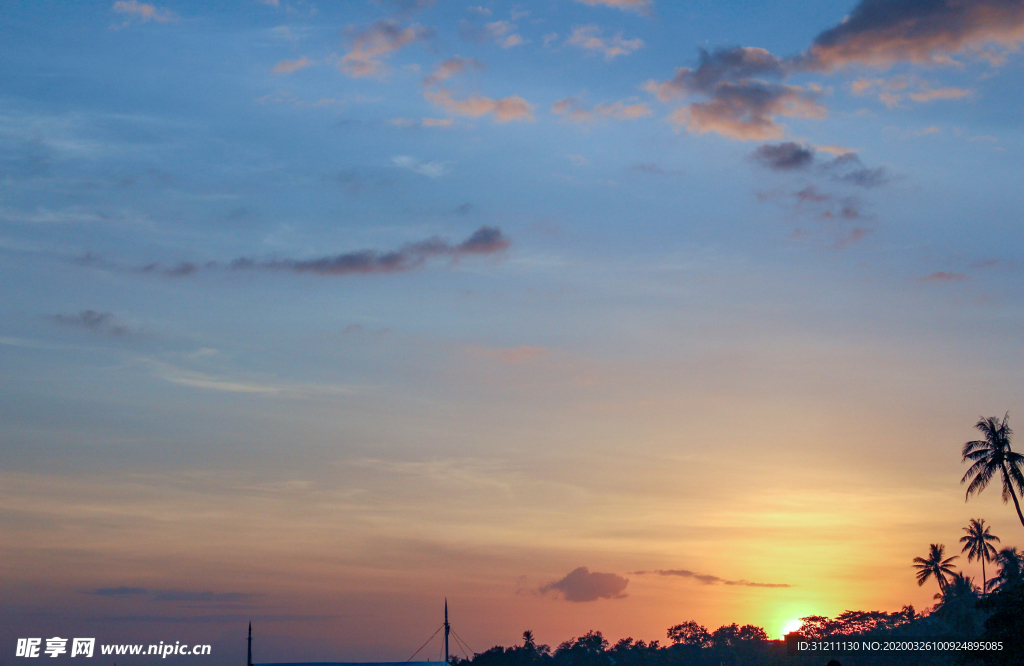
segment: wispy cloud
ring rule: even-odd
[[[575,569],[559,580],[551,582],[539,588],[539,593],[544,594],[556,592],[561,594],[566,601],[577,602],[588,602],[600,599],[616,599],[625,597],[624,591],[630,580],[612,573],[590,572],[587,567],[582,566]]]
[[[268,396],[299,399],[317,396],[324,397],[353,395],[361,390],[356,387],[345,385],[316,384],[275,380],[264,377],[233,376],[222,372],[218,373],[183,368],[169,362],[148,358],[139,358],[138,363],[151,369],[153,376],[166,382],[203,390],[257,396]]]
[[[496,99],[474,94],[462,99],[457,99],[452,96],[451,92],[445,89],[438,90],[425,90],[424,95],[428,100],[452,113],[475,118],[487,115],[493,115],[495,122],[502,123],[514,121],[534,121],[533,106],[524,99],[518,96],[512,96]]]
[[[424,79],[424,85],[433,86],[438,84],[469,69],[475,69],[479,70],[484,68],[484,64],[474,58],[466,58],[456,55],[439,64],[433,72]]]
[[[521,45],[526,43],[524,38],[516,32],[517,26],[509,21],[502,20],[486,23],[482,27],[470,21],[463,20],[459,26],[459,36],[466,40],[479,43],[486,42],[493,42],[506,49]]]
[[[696,580],[706,585],[718,584],[722,584],[730,586],[736,586],[770,588],[788,588],[793,586],[789,584],[767,583],[752,582],[744,579],[736,580],[728,580],[717,576],[706,574],[700,574],[689,570],[679,569],[671,569],[669,570],[639,571],[631,573],[636,575],[655,574],[662,576],[689,578]]]
[[[951,87],[934,88],[926,81],[913,77],[898,76],[890,79],[876,78],[860,78],[851,83],[850,88],[854,95],[877,94],[880,101],[890,108],[895,108],[903,101],[907,99],[915,102],[922,103],[940,100],[955,100],[969,97],[974,93],[970,89]]]
[[[201,603],[234,604],[243,603],[251,601],[260,595],[249,593],[204,591],[200,592],[183,590],[154,590],[137,587],[111,587],[91,590],[84,593],[92,595],[115,598],[147,596],[156,601]]]
[[[627,55],[643,47],[645,42],[638,38],[625,40],[620,32],[610,37],[603,36],[603,29],[595,24],[574,27],[570,35],[564,43],[584,50],[602,54],[607,62],[619,56]]]
[[[578,2],[592,6],[603,6],[635,12],[644,15],[652,15],[652,4],[651,0],[575,0]]]
[[[392,163],[396,166],[430,178],[438,178],[449,173],[447,163],[443,162],[427,162],[411,156],[396,156],[392,158]]]
[[[380,19],[367,28],[361,30],[351,29],[348,32],[352,42],[350,51],[342,57],[338,64],[341,70],[352,77],[363,77],[380,76],[386,73],[386,65],[382,59],[403,48],[418,41],[426,40],[432,34],[430,30],[422,26],[415,24],[403,28],[398,22],[392,19]]]
[[[842,152],[832,159],[825,162],[818,162],[817,173],[826,175],[834,181],[866,188],[878,187],[889,183],[891,179],[889,172],[883,167],[870,168],[864,165],[856,152]],[[816,147],[798,144],[794,142],[785,142],[777,144],[765,144],[759,147],[751,154],[751,158],[760,165],[768,169],[778,171],[793,171],[806,170],[816,162]]]
[[[453,119],[449,118],[435,118],[425,117],[418,121],[413,119],[403,118],[393,118],[388,121],[396,127],[404,128],[417,127],[438,128],[451,127],[454,123]]]
[[[143,23],[153,21],[159,23],[169,23],[177,20],[175,14],[169,10],[149,4],[141,3],[136,0],[119,0],[113,4],[112,11],[124,15],[126,19],[123,26],[129,25],[133,22]]]
[[[653,162],[646,162],[632,165],[629,169],[630,171],[648,175],[659,176],[680,175],[684,174],[682,170],[667,170],[658,164]]]
[[[277,74],[288,74],[310,66],[313,64],[307,57],[303,56],[301,58],[294,60],[283,60],[277,63],[272,70],[272,73]]]
[[[626,102],[600,103],[591,108],[587,108],[578,97],[570,97],[556,101],[553,105],[551,110],[553,114],[563,116],[565,120],[576,123],[588,123],[600,118],[609,118],[621,120],[635,120],[652,115],[651,109],[644,103],[631,100]]]
[[[925,282],[960,282],[967,279],[967,274],[960,272],[956,272],[938,271],[922,277],[918,280]]]
[[[49,315],[49,319],[58,325],[78,328],[117,337],[129,336],[135,334],[136,330],[122,322],[111,312],[98,312],[94,310],[89,309],[73,314],[63,314]]]
[[[405,272],[420,268],[431,258],[445,258],[456,260],[466,256],[498,253],[508,248],[510,243],[498,227],[482,226],[464,241],[454,245],[438,237],[408,244],[396,250],[382,252],[374,250],[363,250],[308,259],[283,258],[262,260],[246,257],[238,258],[226,264],[213,261],[204,263],[182,262],[168,268],[155,263],[135,270],[142,273],[160,273],[169,277],[184,277],[201,271],[226,268],[237,271],[257,270],[299,273],[328,276]]]

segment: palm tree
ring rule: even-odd
[[[962,552],[968,552],[968,562],[978,559],[981,561],[983,572],[983,583],[982,590],[986,590],[987,582],[985,567],[986,561],[993,561],[997,552],[990,542],[1000,542],[999,538],[991,534],[983,519],[971,519],[967,527],[963,529],[968,535],[960,538],[960,542],[964,544]]]
[[[957,555],[944,560],[944,544],[931,544],[928,558],[915,557],[913,567],[919,570],[916,575],[919,587],[923,585],[929,578],[934,576],[938,583],[941,591],[945,591],[947,584],[946,576],[954,576],[955,572],[950,565],[953,560],[958,559]]]
[[[1010,445],[1012,431],[1008,425],[1008,411],[1000,423],[997,417],[980,418],[975,427],[985,435],[985,439],[966,442],[962,450],[963,462],[970,460],[974,463],[967,471],[961,480],[961,484],[971,479],[966,492],[966,498],[983,490],[998,471],[1002,482],[1002,498],[1004,503],[1012,499],[1022,526],[1024,526],[1024,517],[1014,488],[1024,494],[1024,455],[1012,451]]]
[[[1007,590],[1024,581],[1024,554],[1019,553],[1016,547],[1007,547],[1000,550],[994,559],[999,565],[999,575],[989,582],[989,586],[996,591]]]

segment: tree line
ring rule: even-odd
[[[963,531],[961,555],[982,565],[982,585],[953,568],[957,555],[946,557],[945,544],[931,544],[927,556],[913,559],[918,585],[934,580],[939,588],[934,606],[920,613],[908,605],[897,611],[847,611],[835,617],[806,616],[798,635],[805,640],[851,637],[886,639],[938,638],[959,640],[1002,641],[1004,650],[981,653],[875,653],[841,657],[847,665],[941,666],[945,664],[1024,665],[1024,555],[1015,547],[994,547],[1002,542],[981,519],[971,519]],[[598,630],[564,641],[554,648],[536,642],[532,631],[524,631],[522,645],[496,646],[466,658],[452,657],[452,666],[751,666],[839,664],[819,655],[787,655],[785,641],[770,640],[763,628],[752,625],[724,625],[712,631],[692,619],[667,628],[667,643],[624,638],[612,644]],[[984,490],[993,479],[1000,479],[1003,503],[1012,502],[1023,527],[1024,521],[1019,496],[1024,496],[1024,456],[1012,450],[1008,414],[1001,419],[994,417],[981,418],[975,426],[985,437],[962,445],[963,462],[972,463],[960,482],[967,483],[966,500]],[[996,570],[989,579],[987,567],[990,563]]]

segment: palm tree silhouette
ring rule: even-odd
[[[922,586],[931,576],[937,580],[941,591],[945,591],[947,584],[946,576],[955,576],[955,572],[950,565],[953,560],[959,557],[955,556],[944,559],[944,544],[931,544],[928,558],[914,557],[914,568],[918,569],[916,576],[918,585]]]
[[[1024,554],[1019,553],[1016,547],[1007,547],[1000,550],[994,559],[999,564],[999,575],[989,582],[989,586],[996,591],[1007,590],[1024,581]]]
[[[960,538],[960,543],[964,544],[961,552],[968,552],[968,562],[978,559],[981,561],[983,572],[983,583],[982,590],[986,590],[987,584],[985,565],[986,561],[993,561],[997,552],[990,542],[1000,542],[999,538],[991,534],[983,519],[971,519],[967,527],[963,529],[968,535]]]
[[[961,484],[972,479],[967,489],[966,499],[984,489],[998,471],[1002,481],[1002,498],[1004,503],[1012,499],[1020,522],[1024,527],[1024,517],[1014,487],[1020,492],[1024,492],[1024,455],[1012,451],[1010,445],[1012,431],[1008,425],[1008,411],[1000,423],[997,417],[980,418],[975,427],[985,435],[985,439],[966,442],[962,449],[963,462],[970,460],[974,462],[962,478]]]

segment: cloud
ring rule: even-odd
[[[955,272],[939,271],[919,278],[920,281],[927,282],[959,282],[967,279],[967,275],[965,273]]]
[[[541,594],[546,594],[550,592],[560,592],[566,601],[577,602],[588,602],[603,598],[608,599],[622,598],[628,595],[622,594],[629,581],[625,578],[615,574],[590,572],[587,567],[582,566],[575,569],[560,580],[551,582],[538,589]]]
[[[855,152],[842,152],[833,159],[819,165],[818,172],[828,176],[831,180],[865,188],[872,188],[887,184],[891,179],[887,170],[883,167],[870,168],[866,167]],[[793,171],[807,169],[816,159],[815,147],[802,145],[792,142],[784,142],[777,144],[765,144],[759,147],[751,154],[751,158],[765,168],[780,171]]]
[[[110,312],[98,312],[90,309],[81,311],[73,315],[59,314],[49,316],[50,320],[60,325],[76,327],[114,336],[126,336],[135,333],[130,327],[118,321],[114,314]]]
[[[577,123],[586,123],[591,122],[598,118],[612,118],[622,120],[633,120],[652,115],[651,109],[644,103],[628,103],[619,101],[610,104],[606,103],[600,103],[589,109],[582,105],[578,97],[570,97],[556,101],[552,106],[552,114],[564,116],[565,120]]]
[[[153,6],[155,5],[140,3],[135,0],[119,0],[113,4],[112,11],[126,16],[125,26],[129,25],[132,21],[144,22],[154,21],[160,23],[167,23],[176,21],[176,16],[169,10]]]
[[[510,242],[497,227],[482,226],[463,242],[454,246],[437,237],[406,245],[399,249],[385,252],[364,250],[304,260],[290,259],[280,259],[261,261],[248,258],[239,258],[230,263],[230,268],[237,270],[269,270],[329,276],[362,274],[406,272],[420,267],[430,258],[445,257],[455,260],[468,255],[492,254],[508,249]]]
[[[447,163],[443,162],[425,162],[417,158],[410,156],[396,156],[392,158],[392,163],[397,166],[431,178],[438,178],[448,173]]]
[[[787,142],[774,145],[766,144],[759,147],[750,156],[765,167],[774,170],[796,170],[808,167],[814,161],[814,151],[808,148],[792,142]]]
[[[488,114],[493,114],[495,122],[502,123],[514,121],[534,120],[533,111],[533,106],[521,97],[513,96],[498,99],[494,99],[474,94],[462,100],[453,98],[449,90],[442,89],[436,91],[428,90],[424,92],[425,98],[437,105],[453,113],[476,118]]]
[[[621,31],[611,38],[602,37],[603,29],[595,24],[574,27],[570,36],[566,39],[565,43],[585,50],[601,53],[608,62],[619,56],[627,55],[644,46],[644,42],[638,38],[623,40]]]
[[[217,593],[210,591],[198,592],[175,590],[153,590],[135,587],[114,587],[110,588],[103,588],[87,591],[86,594],[109,597],[147,596],[156,601],[215,603],[237,603],[250,601],[260,595],[249,593],[230,592],[224,593]]]
[[[422,241],[406,244],[396,250],[382,251],[368,249],[307,259],[281,258],[257,259],[250,257],[240,257],[228,262],[210,261],[201,263],[184,261],[172,266],[165,266],[155,262],[138,267],[132,268],[105,261],[91,254],[76,259],[74,263],[142,274],[159,274],[169,277],[183,277],[207,271],[228,269],[234,271],[281,271],[329,276],[406,272],[420,268],[431,258],[448,258],[453,263],[466,256],[496,254],[510,248],[511,242],[497,227],[482,226],[461,243],[453,244],[437,236]],[[98,316],[102,322],[109,322],[108,313],[94,313],[86,319],[91,322]]]
[[[363,31],[349,30],[352,41],[351,49],[339,62],[340,69],[348,75],[356,78],[361,77],[380,76],[386,72],[386,64],[380,59],[413,43],[427,39],[431,34],[431,30],[415,24],[403,29],[397,21],[390,19],[380,19]]]
[[[866,188],[878,187],[889,183],[891,179],[887,170],[883,167],[869,168],[864,165],[856,153],[851,152],[840,155],[829,162],[823,164],[821,168],[823,172],[828,174],[833,180]]]
[[[857,196],[840,196],[820,191],[815,185],[808,185],[800,190],[786,193],[781,190],[757,193],[757,198],[762,201],[775,201],[784,207],[791,208],[792,212],[799,216],[808,216],[818,223],[811,232],[804,228],[797,228],[790,237],[793,239],[802,239],[815,236],[826,247],[836,250],[843,250],[861,241],[875,230],[864,226],[850,226],[872,219],[872,215],[864,214],[862,201]]]
[[[898,107],[905,98],[920,103],[930,102],[937,100],[951,100],[962,99],[973,95],[973,90],[954,87],[932,88],[928,82],[915,78],[901,77],[889,79],[875,78],[871,79],[863,78],[856,80],[851,84],[851,92],[856,95],[862,95],[869,92],[876,93],[879,99],[890,108]]]
[[[484,64],[473,58],[466,58],[456,55],[441,63],[430,75],[424,78],[424,85],[431,86],[436,85],[447,79],[460,74],[470,68],[479,69],[484,69]]]
[[[683,175],[683,170],[666,170],[656,163],[650,162],[652,163],[639,163],[634,165],[629,168],[630,171],[641,173],[648,175],[664,176],[675,175]]]
[[[479,43],[490,41],[494,42],[506,49],[526,43],[520,34],[514,32],[517,26],[511,22],[502,20],[488,23],[480,27],[469,21],[464,20],[459,23],[459,36],[468,41]]]
[[[853,229],[843,237],[837,240],[832,246],[836,249],[844,249],[849,246],[858,243],[875,230],[863,227],[857,227]]]
[[[283,60],[277,63],[272,70],[272,73],[277,74],[289,74],[300,69],[307,67],[313,64],[309,59],[304,56],[296,60]]]
[[[577,2],[592,6],[598,6],[598,5],[631,11],[644,15],[652,16],[652,4],[650,0],[577,0]]]
[[[748,581],[744,579],[736,580],[728,580],[716,576],[705,574],[699,574],[688,570],[678,569],[669,569],[671,570],[640,571],[632,573],[640,575],[653,573],[662,576],[669,576],[687,578],[691,578],[707,585],[718,584],[722,584],[730,586],[736,586],[770,588],[788,588],[793,586],[789,584],[761,583]]]
[[[693,103],[676,109],[670,116],[671,122],[699,134],[714,132],[730,138],[742,140],[766,140],[783,138],[786,130],[774,121],[777,116],[821,119],[827,112],[817,101],[818,90],[766,80],[783,78],[788,74],[784,62],[764,49],[752,47],[738,47],[710,52],[701,48],[698,65],[695,69],[684,67],[677,69],[673,79],[664,82],[650,81],[644,87],[663,102],[693,95],[707,96],[709,101]]]
[[[937,100],[951,100],[960,99],[971,96],[973,92],[972,90],[953,87],[945,87],[947,88],[933,89],[909,94],[909,98],[917,102],[927,102]]]
[[[994,44],[1012,49],[1018,47],[1024,39],[1024,3],[1017,0],[861,0],[851,13],[837,25],[819,34],[808,51],[795,61],[797,65],[806,69],[828,71],[854,64],[887,67],[899,62],[930,63],[949,63],[952,55]]]

